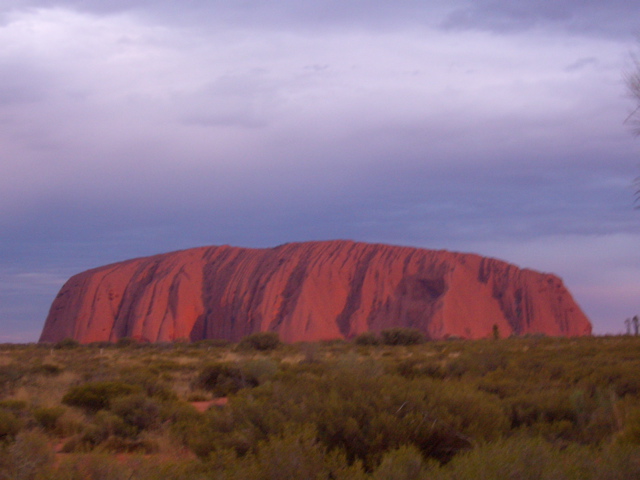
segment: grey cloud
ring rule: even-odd
[[[536,27],[551,28],[586,34],[628,38],[638,32],[637,19],[640,15],[640,4],[626,0],[563,0],[544,2],[525,0],[463,0],[426,2],[418,0],[401,0],[393,2],[382,0],[363,1],[359,0],[328,0],[323,2],[311,0],[285,0],[274,2],[251,0],[240,2],[229,2],[222,0],[192,0],[187,2],[176,0],[113,0],[108,2],[100,0],[21,0],[5,7],[5,11],[29,7],[63,7],[96,14],[112,14],[131,12],[165,22],[196,25],[240,25],[288,30],[343,27],[376,28],[392,28],[404,26],[440,26],[446,29],[477,29],[503,33],[527,30]]]
[[[382,25],[399,21],[404,23],[410,18],[412,22],[427,21],[431,18],[432,7],[419,0],[400,0],[392,3],[384,0],[351,0],[347,1],[331,0],[320,2],[312,0],[283,0],[275,2],[265,2],[258,0],[248,0],[241,2],[229,2],[225,0],[193,0],[189,1],[173,0],[112,0],[108,2],[100,0],[20,0],[10,6],[6,5],[5,10],[29,7],[39,7],[50,8],[59,6],[99,14],[110,14],[124,12],[146,12],[157,17],[179,21],[203,21],[228,24],[277,25],[281,27],[289,26],[295,29],[301,24],[310,27],[314,25],[349,24],[377,24]],[[433,4],[438,7],[438,1]]]
[[[478,0],[456,9],[448,15],[441,25],[447,29],[473,29],[486,30],[498,33],[508,33],[526,30],[536,27],[558,29],[576,33],[602,35],[613,37],[631,38],[638,30],[636,18],[640,15],[640,4],[623,0],[613,0],[609,2],[603,2],[599,0],[565,0],[549,2],[533,2],[529,0]]]
[[[579,71],[587,67],[592,66],[598,66],[599,62],[597,58],[592,56],[590,57],[584,57],[577,60],[565,68],[565,71],[570,72],[574,72]]]

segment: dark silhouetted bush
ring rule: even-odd
[[[191,344],[193,347],[202,348],[224,348],[229,346],[233,343],[231,341],[224,339],[205,339],[201,340],[197,340]]]
[[[24,369],[17,365],[0,365],[0,393],[8,393],[12,391],[16,386],[19,380],[23,377],[25,373]]]
[[[124,420],[124,422],[134,428],[137,433],[147,430],[158,428],[160,419],[160,405],[153,399],[148,397],[141,393],[114,398],[110,406],[110,410]]]
[[[137,340],[133,338],[129,337],[123,337],[119,339],[118,339],[115,345],[119,348],[125,348],[137,346],[140,342]]]
[[[381,340],[375,332],[364,332],[356,337],[355,336],[354,343],[357,345],[366,345],[375,346],[381,344]]]
[[[244,349],[252,349],[262,351],[268,351],[273,350],[280,346],[281,344],[278,334],[275,332],[258,332],[244,337],[239,343],[239,348]]]
[[[23,426],[23,422],[13,413],[4,409],[0,409],[0,441],[10,441],[16,436]]]
[[[32,413],[34,418],[38,423],[45,431],[52,432],[56,430],[59,420],[65,412],[64,408],[60,406],[55,406],[53,407],[38,407],[34,409]]]
[[[218,363],[205,366],[193,382],[193,387],[198,388],[212,392],[215,396],[222,397],[238,392],[241,388],[254,387],[258,385],[258,380],[247,372],[246,374],[239,366],[229,363]]]
[[[397,346],[401,345],[405,346],[421,344],[426,341],[425,334],[418,330],[407,328],[392,328],[383,330],[380,332],[383,345]]]
[[[36,366],[31,371],[36,374],[41,374],[47,376],[55,376],[60,374],[63,370],[62,366],[51,364],[45,364],[47,363]]]
[[[73,349],[78,347],[81,345],[80,342],[72,338],[66,338],[64,339],[59,341],[54,344],[53,348],[58,350],[65,349]]]
[[[89,412],[96,412],[99,410],[108,408],[112,400],[117,397],[133,394],[141,391],[141,387],[115,381],[105,381],[103,382],[93,382],[73,387],[64,395],[62,402],[67,405],[81,408]]]

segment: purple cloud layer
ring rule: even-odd
[[[65,278],[80,270],[132,257],[207,244],[270,246],[290,241],[341,238],[475,252],[561,275],[594,324],[597,333],[622,331],[624,318],[638,313],[640,214],[633,209],[632,179],[637,175],[638,143],[623,123],[633,106],[625,94],[623,75],[635,47],[634,30],[640,7],[626,2],[562,1],[541,5],[527,1],[432,2],[332,1],[229,2],[20,0],[0,9],[0,341],[36,341],[49,305]]]

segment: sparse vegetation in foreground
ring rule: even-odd
[[[412,331],[393,330],[379,336],[367,334],[350,341],[284,345],[273,335],[250,336],[237,344],[215,341],[150,345],[125,342],[81,346],[67,340],[55,345],[0,345],[0,479],[282,479],[511,479],[640,479],[640,338],[628,336],[569,339],[529,338],[426,342]]]

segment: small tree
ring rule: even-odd
[[[635,54],[632,58],[633,62],[633,69],[625,74],[625,81],[629,95],[635,103],[635,107],[629,115],[626,121],[632,125],[636,135],[640,135],[640,60]]]
[[[634,108],[625,121],[625,123],[631,124],[633,131],[636,136],[640,136],[640,60],[637,56],[633,56],[633,69],[625,74],[625,81],[629,95],[634,102]],[[634,179],[635,199],[636,205],[640,199],[640,176]],[[640,209],[640,206],[635,207]]]

